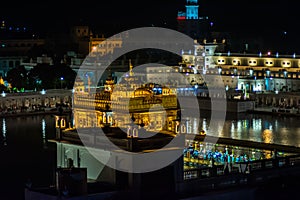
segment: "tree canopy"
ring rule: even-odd
[[[61,88],[65,88],[69,89],[73,88],[74,81],[76,77],[76,72],[71,69],[68,65],[61,63],[63,64],[48,65],[50,64],[38,64],[28,71],[22,66],[17,67],[10,70],[7,74],[7,82],[11,83],[12,87],[20,91],[23,87],[27,90],[36,90]]]

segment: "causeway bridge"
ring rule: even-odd
[[[67,106],[71,106],[72,100],[72,92],[71,90],[59,89],[53,89],[49,90],[44,90],[35,92],[13,93],[6,93],[2,92],[0,98],[0,108],[1,112],[20,112],[26,110],[34,110],[38,108],[55,108],[57,104],[62,104]]]

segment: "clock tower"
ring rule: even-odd
[[[207,37],[210,26],[210,24],[207,16],[199,16],[199,12],[198,11],[199,9],[198,0],[186,0],[186,3],[185,8],[186,8],[185,12],[179,11],[177,17],[178,31],[179,31],[193,38],[194,39],[202,39],[206,37]]]
[[[187,0],[187,3],[185,7],[186,7],[186,19],[198,19],[198,0]]]

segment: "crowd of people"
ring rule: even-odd
[[[184,149],[184,161],[185,166],[192,167],[200,168],[204,166],[221,165],[240,163],[257,160],[261,159],[272,158],[272,151],[263,151],[231,146],[223,145],[214,145],[208,146],[204,144],[190,143]]]

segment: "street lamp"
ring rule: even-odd
[[[186,124],[187,120],[181,119],[177,117],[177,118],[172,121],[175,121],[175,131],[174,129],[175,134],[183,134],[187,133],[187,128],[185,124]]]
[[[254,76],[254,86],[253,90],[256,91],[257,91],[257,87],[256,82],[257,78],[258,77]]]
[[[218,67],[218,74],[221,75],[222,73],[222,68],[220,67]]]
[[[103,121],[105,125],[106,126],[110,126],[111,124],[112,119],[111,121],[111,115],[108,114],[108,112],[111,112],[110,107],[109,103],[108,105],[107,103],[105,106],[105,116],[104,114],[105,120]]]
[[[284,73],[285,83],[286,91],[288,91],[287,80],[287,71],[286,70],[282,73]]]
[[[62,77],[60,77],[61,88],[62,90],[62,81],[65,79]]]
[[[249,70],[249,74],[252,78],[253,74],[253,69],[251,67]]]
[[[128,145],[129,151],[133,152],[137,150],[138,146],[137,148],[137,140],[136,140],[139,136],[138,130],[138,126],[134,123],[135,121],[135,119],[133,113],[132,114],[131,121],[128,125],[127,129],[127,133]]]
[[[265,90],[268,91],[270,90],[270,85],[269,80],[271,80],[270,75],[270,70],[268,69],[266,70],[265,81]]]

